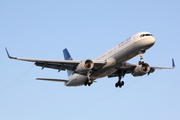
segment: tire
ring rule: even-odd
[[[117,82],[115,85],[116,88],[119,86]]]
[[[122,81],[121,84],[122,87],[124,85],[124,81]]]

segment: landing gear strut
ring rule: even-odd
[[[90,80],[91,71],[90,70],[87,74],[87,79],[84,83],[85,86],[88,86],[86,85],[90,86],[92,86],[90,85],[94,82]]]
[[[139,65],[143,64],[145,62],[142,61],[143,57],[143,55],[145,52],[146,51],[142,50],[140,52],[139,50],[140,58]]]
[[[118,81],[115,85],[116,88],[119,87],[121,88],[124,84],[124,81],[121,81],[121,77],[123,76],[124,78],[125,73],[121,72],[123,71],[118,70],[118,76],[119,80]]]

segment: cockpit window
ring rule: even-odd
[[[140,37],[149,36],[154,36],[151,34],[144,34],[140,35]]]

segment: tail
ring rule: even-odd
[[[73,60],[66,47],[63,51],[65,61],[66,60]],[[73,73],[73,71],[69,70],[67,70],[68,76],[72,75]]]

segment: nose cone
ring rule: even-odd
[[[149,46],[153,46],[155,43],[155,37],[152,36],[152,37],[147,38],[146,40],[146,44]]]
[[[155,37],[152,37],[151,39],[151,43],[154,44],[155,44],[155,40],[156,42]]]

